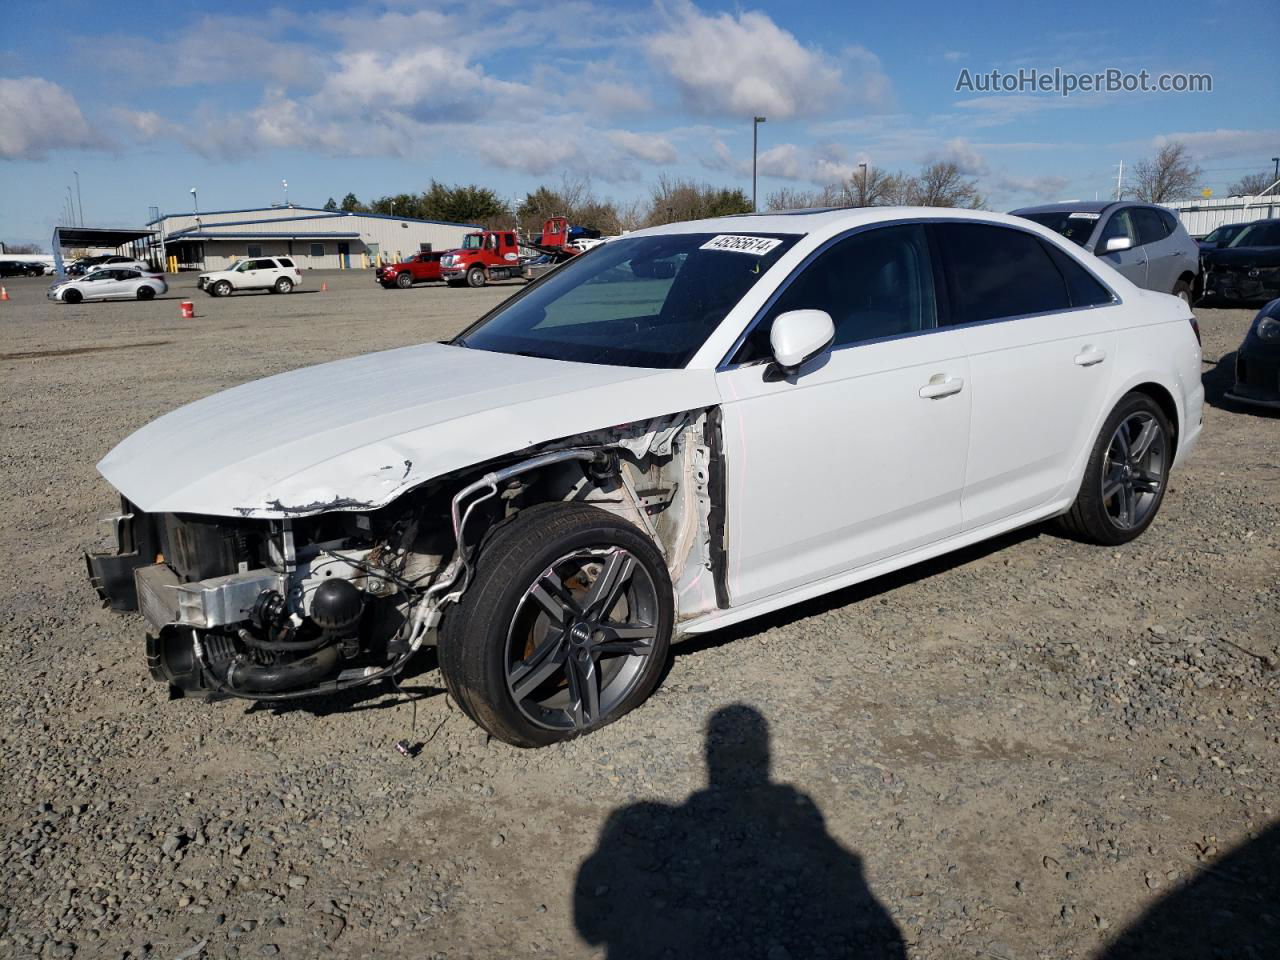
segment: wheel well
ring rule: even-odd
[[[1188,286],[1192,286],[1195,280],[1196,274],[1190,271],[1184,271],[1180,276],[1178,282],[1185,282]]]
[[[1176,450],[1180,428],[1177,406],[1171,393],[1159,383],[1149,382],[1135,386],[1131,391],[1147,395],[1159,405],[1171,424],[1173,432],[1174,449]]]

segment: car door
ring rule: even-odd
[[[802,266],[769,302],[745,340],[717,375],[722,399],[722,431],[726,453],[726,541],[730,600],[735,606],[891,556],[958,532],[970,403],[969,374],[960,330],[938,329],[933,259],[922,224],[898,224],[855,232],[831,243]],[[832,315],[837,332],[831,349],[802,368],[796,376],[780,380],[765,375],[770,368],[769,329],[783,311],[820,308]]]
[[[1184,268],[1181,247],[1171,235],[1170,227],[1155,208],[1140,207],[1131,209],[1132,215],[1147,262],[1147,273],[1146,288],[1170,294]]]
[[[1102,226],[1094,251],[1096,255],[1105,260],[1132,282],[1141,287],[1147,287],[1147,253],[1141,245],[1137,229],[1132,217],[1132,208],[1123,208],[1113,212]],[[1114,238],[1129,238],[1131,245],[1128,249],[1107,252],[1107,242]]]
[[[963,331],[972,380],[971,417],[962,503],[963,529],[977,528],[1035,508],[1060,497],[1080,457],[1093,443],[1091,432],[1108,394],[1116,347],[1113,293],[1062,248],[1027,231],[1003,225],[954,222],[931,226],[944,267],[950,299],[947,318]]]
[[[118,282],[114,271],[109,269],[101,269],[87,275],[84,280],[82,288],[84,292],[85,299],[109,299],[115,296],[118,286]]]

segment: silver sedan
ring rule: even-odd
[[[96,270],[81,278],[63,280],[52,285],[47,293],[48,298],[70,304],[91,300],[125,299],[150,300],[167,292],[168,287],[163,275],[147,273],[133,267],[121,269],[112,268]]]

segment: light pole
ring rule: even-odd
[[[1273,172],[1273,182],[1271,196],[1275,197],[1275,188],[1277,181],[1280,181],[1280,157],[1273,157],[1272,159],[1275,166]],[[1268,218],[1273,217],[1273,204],[1269,200],[1268,209]]]
[[[73,171],[75,179],[76,189],[77,204],[79,212],[79,216],[80,226],[84,227],[83,214],[83,210],[81,194],[80,179],[77,171]]]
[[[289,205],[288,196],[288,185],[287,180],[283,179],[281,181],[284,193],[284,200],[285,206],[287,209]]]
[[[859,166],[861,170],[861,190],[859,202],[860,207],[868,205],[867,200],[867,162],[860,162]]]
[[[191,187],[190,192],[193,198],[193,214],[198,219],[199,212],[198,207],[197,187]]]
[[[752,200],[753,212],[758,212],[757,195],[757,163],[758,141],[758,128],[759,124],[766,122],[766,118],[762,116],[753,116],[753,146],[752,169]]]

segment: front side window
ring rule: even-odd
[[[1001,226],[973,223],[941,223],[934,226],[946,269],[951,298],[950,324],[978,322],[1070,309],[1071,302],[1065,281],[1045,248],[1034,234]]]
[[[769,336],[774,318],[785,312],[804,309],[823,310],[831,316],[835,329],[834,347],[907,334],[936,327],[936,307],[932,268],[924,225],[904,224],[859,232],[836,242],[802,269],[772,305],[732,360],[738,364],[769,358],[772,354]]]
[[[1136,228],[1133,222],[1130,210],[1125,209],[1116,212],[1111,216],[1104,227],[1097,244],[1096,251],[1101,254],[1106,252],[1106,244],[1111,239],[1121,237],[1128,237],[1135,247],[1139,242]]]
[[[1280,223],[1259,222],[1251,225],[1244,229],[1228,246],[1234,247],[1265,246],[1280,246]]]
[[[455,344],[478,349],[572,361],[664,369],[683,367],[743,296],[796,241],[795,235],[754,234],[747,236],[700,233],[631,237],[619,239],[569,261],[457,338]]]
[[[484,238],[482,234],[469,234],[464,237],[462,249],[467,250],[477,250],[482,248]]]

